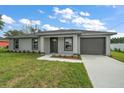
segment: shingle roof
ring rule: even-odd
[[[59,35],[72,34],[78,34],[82,35],[83,33],[83,35],[91,33],[89,34],[99,34],[97,33],[101,34],[110,35],[118,34],[114,32],[100,31],[86,30],[72,29],[62,29],[60,30],[53,30],[49,31],[51,30],[47,31],[44,31],[33,34],[29,34],[21,36],[11,36],[6,38],[31,38],[35,37],[33,38],[40,36],[44,35],[42,36],[47,35]]]
[[[32,38],[35,37],[33,38],[38,37],[38,36],[34,34],[29,34],[25,35],[15,36],[10,36],[5,38]]]

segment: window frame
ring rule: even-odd
[[[73,37],[64,37],[64,51],[73,51]],[[65,42],[66,40],[67,39],[71,39],[72,43],[72,49],[69,49],[71,50],[66,49],[65,45],[66,46]]]
[[[32,50],[38,50],[38,38],[32,38]],[[35,39],[37,39],[37,49],[35,43]]]

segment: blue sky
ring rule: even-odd
[[[0,14],[2,14],[3,21],[6,23],[4,28],[3,31],[0,31],[0,36],[3,36],[4,32],[5,32],[11,29],[24,29],[26,25],[37,25],[40,29],[44,30],[69,29],[86,29],[90,30],[109,31],[115,31],[119,33],[120,35],[118,36],[122,36],[124,32],[124,11],[124,6],[107,6],[109,5],[103,6],[90,6],[86,5],[74,6],[64,6],[60,5],[56,6],[46,6],[48,5],[34,6],[30,5],[26,6],[23,5],[19,6],[7,6],[1,5],[0,8]]]

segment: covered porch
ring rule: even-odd
[[[80,41],[80,40],[78,36],[76,35],[59,35],[55,36],[57,35],[53,36],[54,35],[50,36],[40,36],[39,41],[39,51],[44,52],[46,54],[54,53],[63,54],[79,54],[80,52],[80,46],[79,48],[80,44],[79,45]]]

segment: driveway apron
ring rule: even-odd
[[[98,55],[82,55],[81,58],[82,56],[82,60],[88,73],[90,79],[94,87],[99,88],[124,88],[124,63],[121,62],[112,58],[106,56]]]

